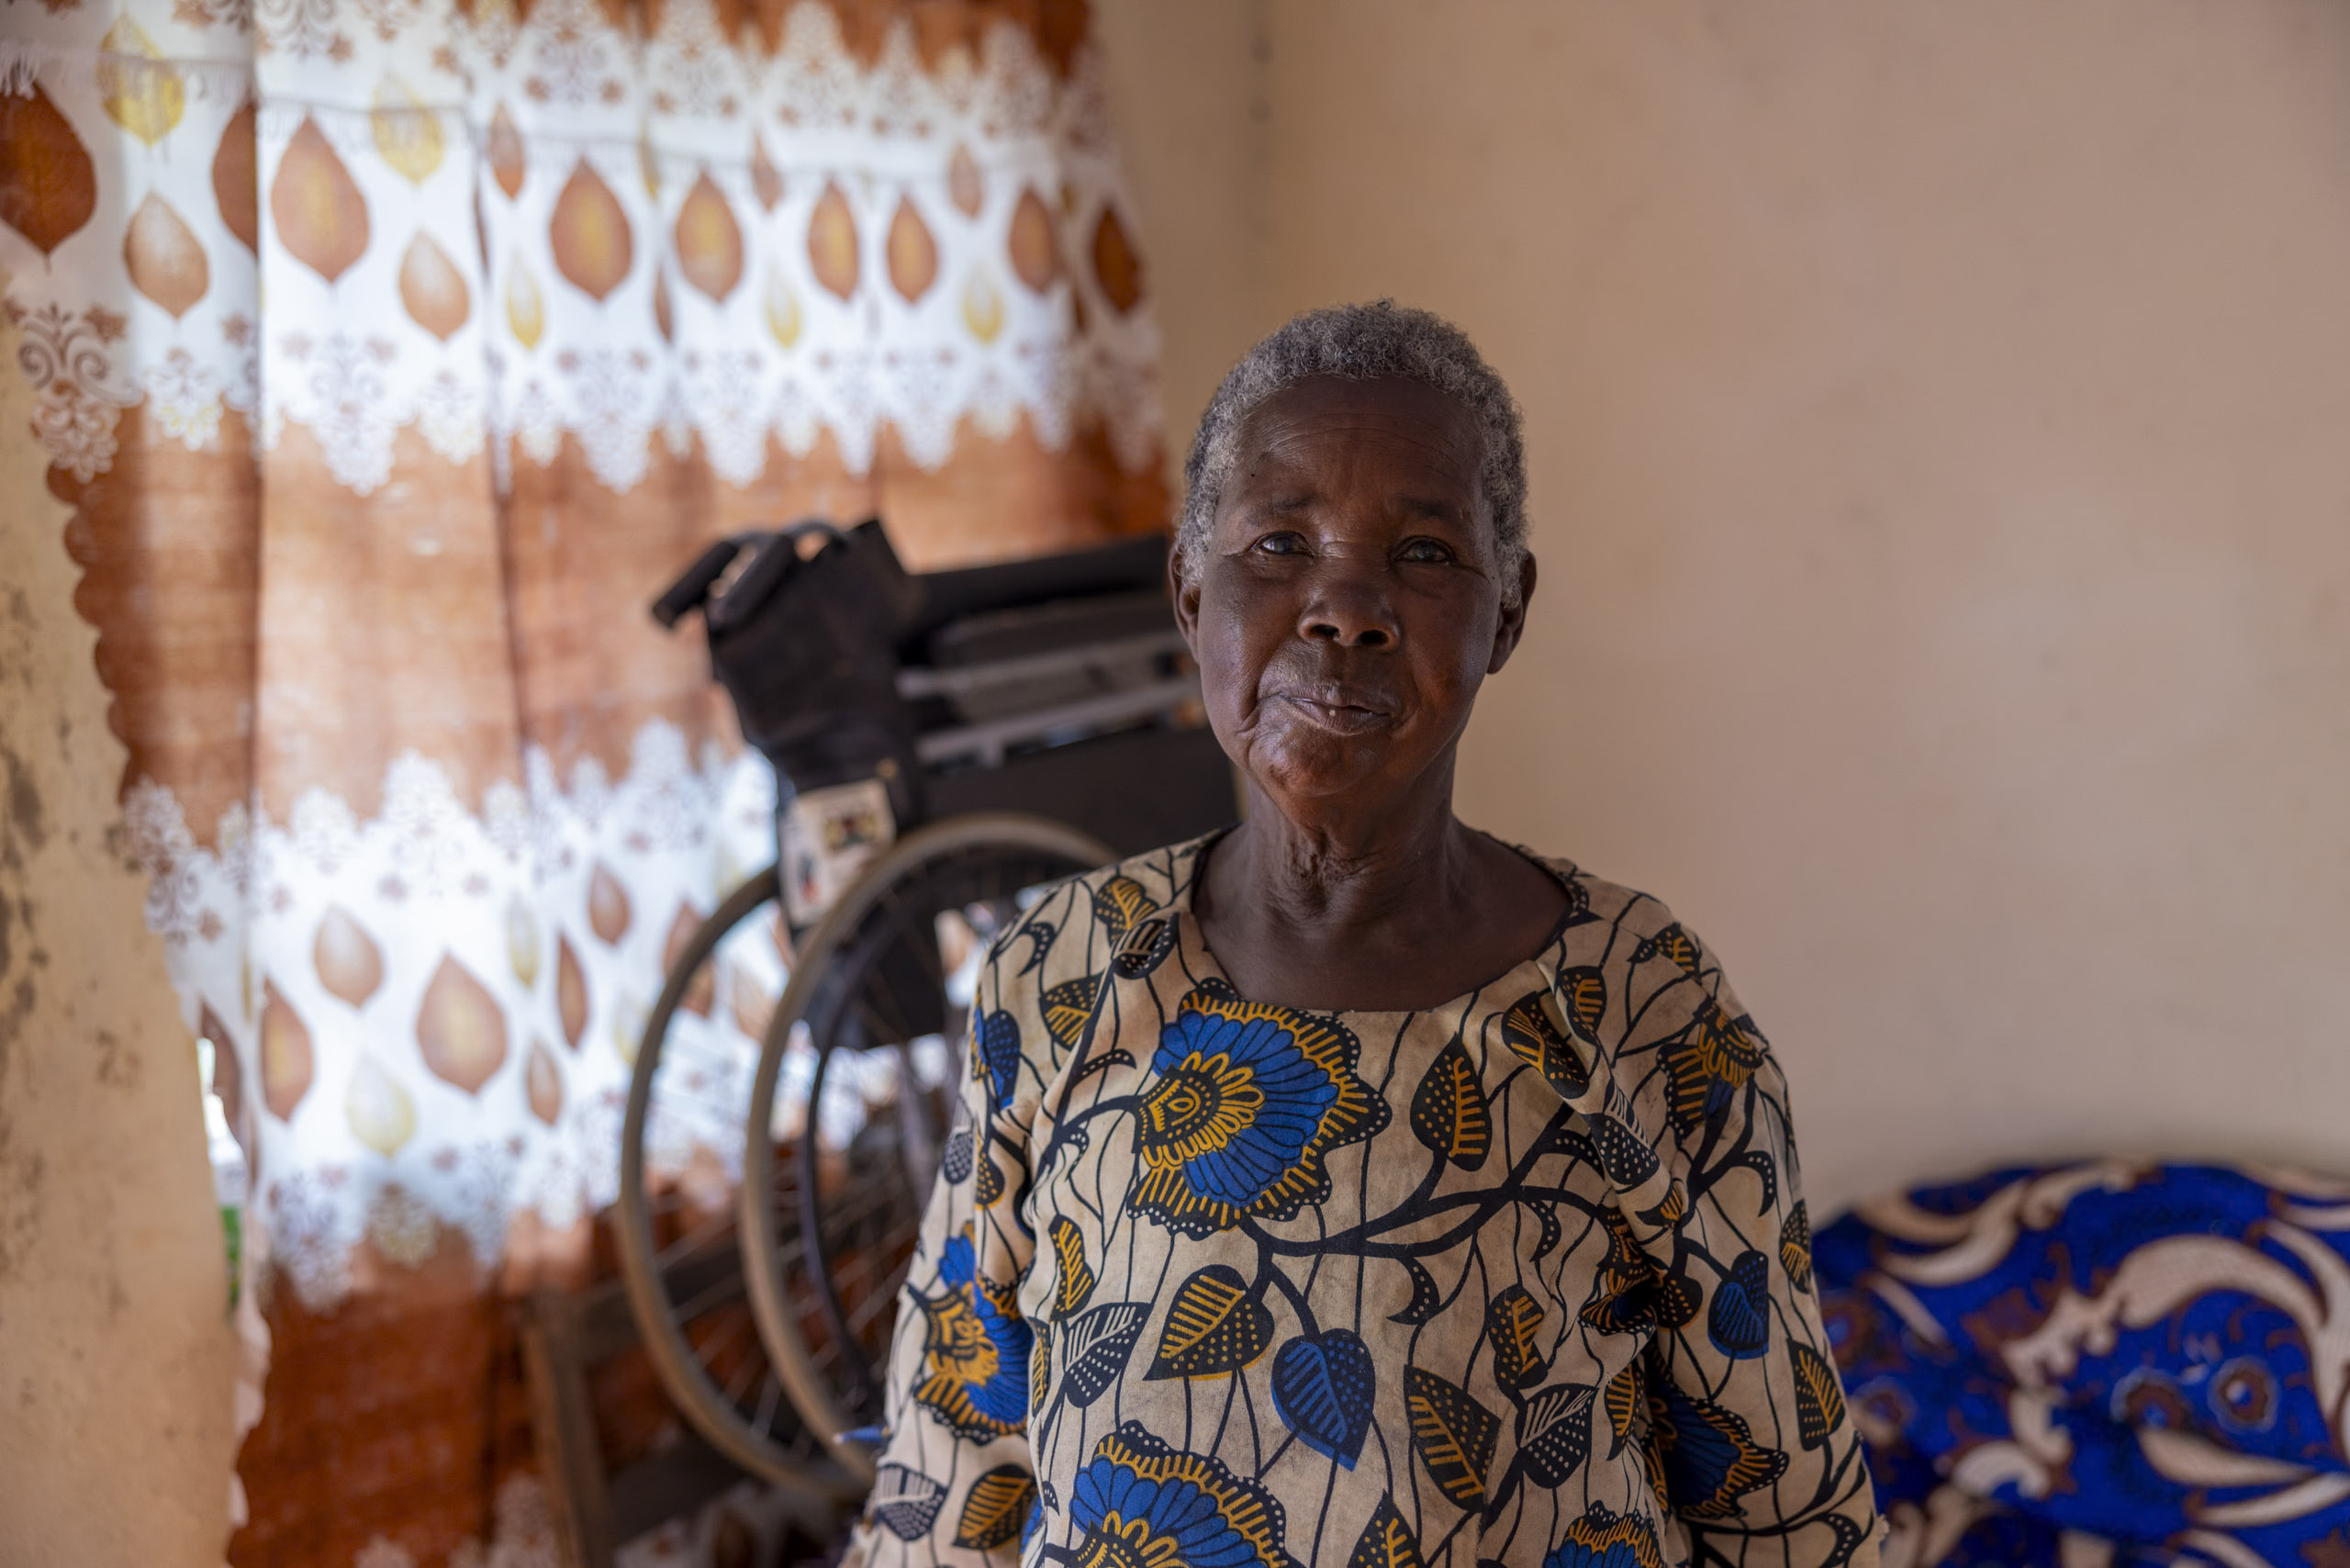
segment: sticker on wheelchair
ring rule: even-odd
[[[870,862],[893,842],[895,825],[884,781],[876,778],[807,791],[794,797],[779,823],[783,890],[790,924],[803,928],[814,923]]]

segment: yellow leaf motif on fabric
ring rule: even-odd
[[[801,333],[803,319],[800,298],[778,267],[770,267],[765,290],[764,313],[768,330],[779,346],[787,351],[794,347]]]
[[[1480,1170],[1490,1149],[1493,1134],[1491,1108],[1475,1067],[1458,1036],[1440,1051],[1415,1093],[1410,1108],[1410,1125],[1422,1144],[1464,1170]]]
[[[1254,1296],[1247,1281],[1228,1264],[1212,1264],[1196,1271],[1183,1282],[1169,1304],[1166,1324],[1146,1380],[1225,1375],[1254,1363],[1270,1345],[1274,1325],[1270,1311]]]
[[[1590,1057],[1570,1041],[1555,1020],[1552,1009],[1558,1005],[1549,989],[1531,991],[1510,1005],[1500,1020],[1504,1044],[1516,1056],[1539,1071],[1563,1097],[1573,1098],[1589,1090],[1592,1067]]]
[[[1044,1410],[1050,1390],[1052,1328],[1050,1322],[1038,1322],[1034,1326],[1030,1359],[1030,1381],[1029,1402],[1032,1416]]]
[[[1066,1316],[1082,1308],[1091,1296],[1097,1283],[1095,1275],[1085,1260],[1082,1237],[1076,1223],[1065,1216],[1055,1218],[1049,1228],[1049,1237],[1058,1259],[1059,1271],[1056,1299],[1056,1316]]]
[[[1546,1316],[1543,1309],[1522,1286],[1512,1284],[1494,1297],[1489,1306],[1485,1326],[1492,1339],[1495,1381],[1505,1388],[1523,1389],[1541,1380],[1547,1367],[1538,1339]]]
[[[1606,987],[1600,969],[1586,966],[1565,969],[1560,973],[1554,996],[1563,1010],[1562,1023],[1571,1035],[1584,1045],[1595,1045],[1606,1003]]]
[[[544,311],[542,295],[534,278],[518,254],[511,263],[505,299],[507,320],[513,336],[526,351],[534,350],[544,330]]]
[[[1095,913],[1113,940],[1121,938],[1140,920],[1156,910],[1157,906],[1139,884],[1129,878],[1119,876],[1109,879],[1093,895]]]
[[[1635,950],[1634,958],[1636,963],[1653,956],[1662,956],[1693,979],[1700,978],[1702,970],[1702,954],[1695,941],[1677,921],[1645,941]]]
[[[369,118],[375,143],[385,162],[414,185],[420,185],[440,167],[444,156],[443,134],[437,115],[396,74],[386,72],[376,85]]]
[[[1639,1361],[1636,1360],[1629,1362],[1610,1379],[1603,1391],[1602,1406],[1609,1423],[1611,1445],[1606,1457],[1612,1460],[1634,1435],[1646,1412],[1647,1405]]]
[[[543,1042],[533,1039],[527,1060],[525,1081],[527,1102],[533,1115],[548,1126],[554,1126],[559,1119],[565,1097],[563,1079],[557,1059]]]
[[[982,1209],[992,1206],[1004,1194],[1006,1188],[1002,1172],[991,1154],[983,1148],[976,1160],[974,1181],[974,1201]]]
[[[542,955],[542,938],[537,914],[530,901],[517,892],[509,898],[505,913],[505,931],[509,966],[517,980],[527,991],[533,986],[540,969]]]
[[[103,37],[95,79],[104,112],[128,133],[151,147],[179,124],[185,110],[186,90],[180,74],[137,21],[127,15],[118,19]]]
[[[1424,1558],[1416,1540],[1390,1495],[1383,1495],[1347,1561],[1347,1568],[1424,1568]]]
[[[958,1519],[953,1544],[959,1548],[988,1551],[1006,1545],[1018,1536],[1037,1486],[1032,1473],[1024,1466],[1009,1464],[989,1471],[973,1483]]]
[[[1074,1050],[1091,1016],[1101,988],[1101,976],[1095,974],[1061,983],[1046,991],[1040,1000],[1044,1025],[1050,1038],[1064,1050]]]
[[[414,1133],[417,1118],[412,1095],[370,1055],[362,1053],[355,1064],[345,1094],[345,1119],[352,1134],[363,1145],[387,1159],[404,1146]]]
[[[962,319],[968,330],[982,344],[990,343],[1000,335],[1005,321],[1004,299],[985,270],[975,268],[967,281],[961,303]]]
[[[1813,1266],[1810,1228],[1806,1201],[1797,1200],[1783,1224],[1778,1245],[1780,1261],[1795,1289],[1800,1292],[1809,1292],[1813,1285]]]
[[[1838,1372],[1826,1358],[1807,1343],[1791,1343],[1798,1432],[1803,1447],[1808,1450],[1822,1447],[1845,1420],[1846,1407]]]
[[[1699,1004],[1695,1021],[1680,1038],[1664,1050],[1671,1088],[1670,1114],[1675,1127],[1685,1133],[1725,1112],[1734,1095],[1746,1087],[1765,1058],[1764,1044],[1743,1017],[1732,1017],[1710,997]]]
[[[1419,1367],[1404,1368],[1406,1405],[1414,1443],[1433,1482],[1447,1498],[1464,1509],[1481,1506],[1486,1497],[1486,1477],[1494,1454],[1501,1421],[1460,1387]]]

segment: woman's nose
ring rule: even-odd
[[[1322,575],[1300,618],[1299,633],[1308,640],[1370,648],[1393,647],[1400,642],[1400,628],[1388,595],[1371,574],[1343,566]]]

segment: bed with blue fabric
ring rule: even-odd
[[[1998,1171],[1869,1204],[1820,1231],[1813,1246],[1825,1316],[1891,1532],[1887,1568],[2091,1568],[2212,1563],[2217,1568],[2350,1568],[2350,1183],[2262,1169],[2110,1160]]]

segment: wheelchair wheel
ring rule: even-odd
[[[968,1009],[981,956],[1043,885],[1109,862],[1114,852],[1085,834],[1037,817],[975,812],[915,831],[877,859],[810,934],[768,1029],[751,1083],[738,1224],[754,1316],[769,1357],[805,1426],[829,1446],[838,1462],[870,1483],[874,1460],[860,1439],[883,1417],[880,1369],[887,1357],[897,1301],[958,1102]]]
[[[771,866],[727,897],[682,949],[647,1020],[633,1068],[622,1128],[620,1194],[614,1226],[619,1262],[643,1343],[670,1398],[706,1440],[746,1471],[774,1484],[845,1500],[856,1495],[857,1484],[803,1424],[751,1320],[735,1231],[733,1182],[711,1149],[731,1150],[742,1129],[740,1112],[771,1002],[784,987],[784,955],[775,935],[779,910],[778,872]],[[796,1232],[778,1239],[789,1250],[800,1246]]]

